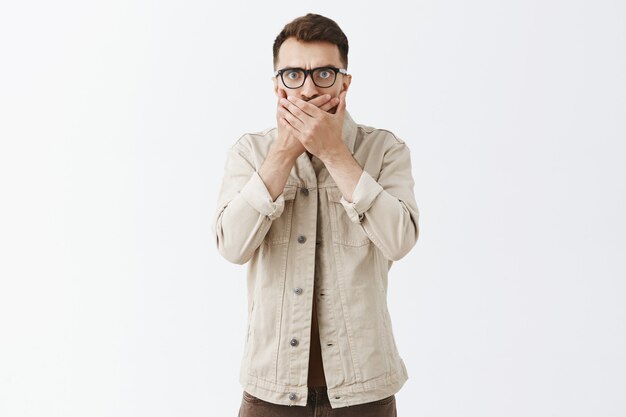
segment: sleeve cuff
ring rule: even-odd
[[[277,197],[275,201],[272,201],[271,196],[265,184],[259,175],[257,171],[254,171],[251,177],[244,187],[241,189],[240,193],[242,197],[246,202],[260,213],[266,216],[271,220],[280,217],[284,209],[284,192]]]
[[[340,201],[345,209],[351,221],[355,223],[360,223],[364,217],[364,213],[370,208],[379,193],[383,191],[383,187],[375,180],[371,176],[367,171],[363,170],[363,171],[352,194],[352,202],[348,202],[342,195]]]

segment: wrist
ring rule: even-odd
[[[319,157],[325,165],[333,165],[339,163],[346,160],[346,159],[351,157],[349,150],[343,141],[339,141],[341,142],[339,146],[335,148],[331,149],[327,152]]]
[[[280,149],[271,147],[266,158],[270,160],[274,166],[293,166],[299,155],[295,155],[294,152],[284,149]]]

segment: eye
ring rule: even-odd
[[[292,80],[297,79],[299,76],[300,78],[300,71],[296,70],[289,70],[285,72],[286,77]]]
[[[331,77],[331,71],[327,70],[322,70],[321,72],[320,70],[319,76],[324,79]]]

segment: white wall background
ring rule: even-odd
[[[227,149],[243,133],[273,126],[275,103],[271,80],[272,41],[286,22],[311,10],[338,21],[350,40],[349,70],[354,75],[347,106],[356,122],[389,129],[407,141],[412,151],[421,232],[417,247],[390,271],[389,304],[399,348],[409,370],[409,380],[397,396],[399,416],[460,417],[626,416],[626,378],[626,3],[613,0],[520,0],[339,2],[75,1],[2,2],[0,12],[0,416],[126,417],[235,416],[242,396],[238,376],[246,326],[245,269],[221,259],[209,234]]]

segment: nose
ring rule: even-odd
[[[316,97],[321,94],[320,93],[317,86],[315,85],[311,76],[310,74],[308,77],[307,75],[305,82],[301,88],[300,92],[302,96],[311,99]]]

